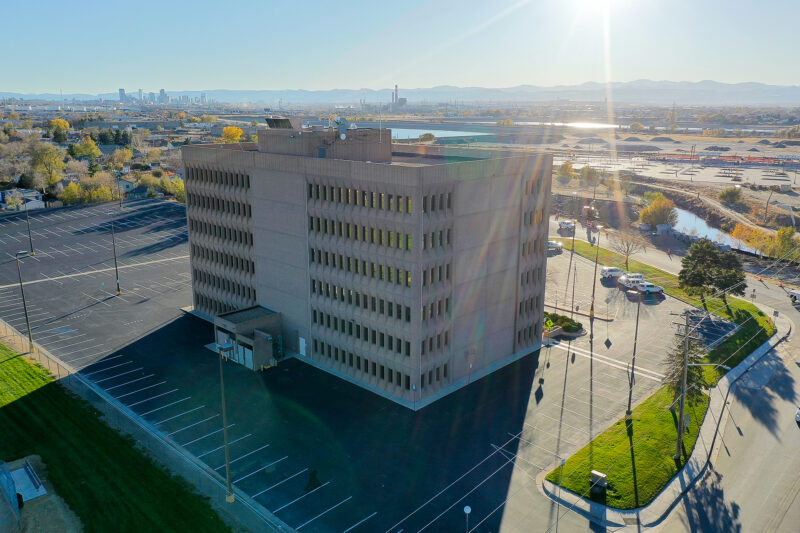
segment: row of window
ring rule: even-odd
[[[445,331],[444,333],[439,333],[421,341],[421,350],[420,355],[423,356],[427,353],[432,354],[440,352],[449,346],[450,337],[449,336],[449,331]]]
[[[217,315],[228,312],[233,311],[235,307],[226,303],[196,292],[194,294],[194,306],[199,309],[209,311],[210,314]]]
[[[191,250],[192,256],[196,258],[201,258],[216,263],[221,266],[228,267],[251,274],[255,274],[255,265],[254,261],[232,254],[222,252],[195,244],[191,244]]]
[[[450,313],[450,297],[444,298],[433,301],[426,305],[423,305],[421,311],[421,319],[423,322],[427,319],[437,318]]]
[[[543,209],[539,208],[530,210],[524,215],[523,220],[523,225],[529,226],[542,223],[544,219],[544,213]]]
[[[240,173],[189,167],[187,166],[186,173],[187,180],[195,181],[203,183],[210,183],[243,188],[250,189],[250,175]]]
[[[439,211],[452,208],[452,195],[449,193],[441,193],[423,197],[422,202],[422,209],[423,213],[433,212],[437,212],[437,205]]]
[[[341,204],[359,206],[410,214],[412,213],[412,197],[406,196],[389,194],[331,185],[308,184],[308,199],[321,200]]]
[[[522,244],[522,256],[525,257],[534,253],[540,253],[544,251],[544,240],[537,238],[532,240],[527,241]]]
[[[399,285],[412,286],[412,275],[411,271],[396,267],[388,266],[370,261],[363,260],[314,248],[310,249],[310,262],[342,270],[348,272]]]
[[[331,360],[339,362],[364,373],[388,382],[399,387],[403,387],[407,390],[411,389],[410,376],[366,358],[324,342],[313,339],[313,350],[315,354],[326,356]]]
[[[190,230],[198,233],[236,243],[253,246],[253,234],[248,231],[245,231],[190,218],[189,223]]]
[[[315,231],[321,233],[363,242],[408,251],[412,251],[412,235],[407,233],[399,232],[371,227],[340,221],[309,216],[309,232]]]
[[[521,273],[521,285],[524,286],[533,283],[541,283],[543,275],[543,267],[537,267],[532,269],[525,271]]]
[[[541,325],[537,323],[521,329],[517,331],[517,344],[520,345],[525,344],[529,344],[532,342],[538,342],[541,334]]]
[[[402,355],[410,356],[410,342],[367,326],[356,323],[351,319],[347,319],[338,317],[317,309],[312,309],[312,322],[321,326],[372,344],[396,353]]]
[[[251,206],[248,203],[195,193],[186,193],[187,205],[222,211],[226,214],[231,214],[244,217],[251,218],[252,214]]]
[[[364,373],[365,377],[372,376],[380,379],[407,390],[411,390],[411,379],[408,375],[344,349],[313,338],[312,344],[314,353],[332,360]],[[442,365],[432,368],[427,372],[422,372],[420,378],[420,388],[425,389],[426,383],[430,386],[448,378],[448,362]]]
[[[451,276],[451,267],[450,263],[442,265],[435,265],[422,271],[422,286],[434,285],[439,282],[445,280],[450,280]]]
[[[520,316],[530,313],[539,309],[541,304],[541,300],[539,296],[532,296],[534,297],[527,298],[519,302],[519,312],[518,310]]]
[[[436,248],[451,244],[452,237],[451,227],[446,229],[444,229],[423,234],[422,246],[423,250]]]
[[[397,303],[392,302],[375,296],[371,296],[327,282],[311,279],[311,292],[329,298],[336,300],[377,313],[402,321],[405,312],[405,318],[406,322],[411,322],[411,312],[410,307]]]
[[[245,298],[252,301],[256,301],[256,290],[251,287],[211,273],[206,272],[200,269],[193,268],[193,279],[242,298]]]

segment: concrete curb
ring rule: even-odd
[[[559,465],[554,464],[546,468],[536,476],[536,485],[544,495],[559,504],[602,526],[618,528],[633,525],[652,527],[659,525],[668,515],[681,499],[706,473],[710,465],[716,460],[721,448],[721,439],[717,438],[719,434],[724,434],[728,418],[725,412],[730,392],[736,382],[740,378],[767,353],[788,337],[792,329],[792,322],[781,315],[773,319],[777,330],[773,336],[754,350],[740,363],[723,376],[718,383],[710,392],[709,406],[692,454],[680,472],[676,474],[653,501],[647,505],[633,510],[619,510],[594,502],[546,480],[546,475]],[[772,309],[756,303],[769,317],[773,316]]]
[[[545,303],[544,306],[555,310],[560,311],[567,313],[573,312],[571,310],[566,308],[560,307],[547,303]],[[609,322],[613,321],[614,319],[607,316],[602,315],[595,313],[594,319]],[[578,311],[574,311],[575,314],[589,318],[590,314]]]

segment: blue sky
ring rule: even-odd
[[[407,88],[443,85],[502,87],[527,84],[547,86],[595,81],[628,81],[638,79],[735,82],[750,81],[787,85],[800,85],[800,0],[532,0],[528,1],[484,0],[363,0],[206,1],[137,0],[129,2],[0,0],[5,51],[0,57],[0,91],[31,92],[112,92],[121,87],[132,90],[269,89],[387,88],[395,83]]]

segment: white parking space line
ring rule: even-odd
[[[266,465],[260,467],[254,471],[235,480],[232,482],[235,484],[248,478],[288,458],[288,456],[285,456],[280,459],[274,461]]]
[[[309,520],[300,525],[294,528],[298,530],[319,518],[350,500],[353,496],[350,496],[345,499],[326,510]]]
[[[171,432],[166,435],[172,436],[185,430],[199,425],[220,416],[219,414],[215,414],[211,416],[199,421]]]
[[[149,414],[162,410],[166,408],[183,402],[191,398],[191,396],[172,402],[165,405],[151,410],[141,414],[139,416],[143,417]],[[177,415],[174,417],[172,417],[163,421],[155,423],[155,425],[159,424],[172,419],[182,415]],[[191,411],[205,407],[204,405],[197,408]]]
[[[94,357],[101,356],[105,353],[104,351],[100,351],[92,354],[75,358],[67,360],[66,361],[66,362],[71,363],[82,360],[87,359]],[[96,363],[91,363],[94,364],[102,362],[103,362],[107,359],[105,359],[101,361],[97,361]],[[103,345],[98,345],[101,346]],[[78,352],[73,352],[76,353]]]
[[[137,405],[150,401],[154,399],[159,398],[178,391],[180,389],[174,389],[164,393],[148,398],[144,400],[127,405],[127,407],[131,408]]]
[[[88,377],[89,376],[109,370],[133,363],[132,359],[131,361],[127,361],[123,363],[118,364],[102,369],[93,371],[88,373],[84,373],[84,376]],[[676,439],[677,441],[677,436]]]
[[[197,454],[197,458],[201,458],[212,453],[220,450],[224,448],[224,444],[211,450],[209,450],[198,455]],[[230,446],[235,443],[252,436],[253,434],[249,433],[245,435],[229,442],[228,445]]]
[[[270,446],[270,444],[266,444],[266,445],[260,447],[239,457],[235,459],[230,461],[230,464],[232,464],[251,455],[260,451]],[[224,464],[213,469],[216,470],[223,468],[226,465]]]
[[[110,357],[109,357],[103,360],[104,361],[99,361],[85,368],[87,369],[92,366],[107,362],[111,360],[112,360],[127,356],[125,354],[122,354]],[[83,374],[86,375],[88,374]]]
[[[270,486],[251,496],[253,499],[286,482],[308,471],[308,466],[300,471]]]
[[[561,437],[560,437],[541,428],[536,425],[532,425],[527,422],[522,422],[527,426],[535,432],[539,432],[544,433],[554,438],[559,439],[559,438],[564,441],[571,445],[577,445],[578,443],[570,440],[562,435]]]
[[[48,341],[47,345],[48,349],[52,348],[56,350],[61,350],[75,346],[81,344],[88,342],[94,342],[94,339],[91,338],[82,340],[74,343],[61,346],[56,346],[58,343],[73,340],[70,338],[66,339],[62,339],[53,341]]]
[[[153,388],[162,385],[166,383],[166,381],[163,381],[158,383],[141,388],[135,391],[129,392],[116,397],[118,400],[124,397],[139,393],[139,392]]]
[[[275,514],[302,499],[307,496],[308,496],[330,484],[330,481],[328,481],[310,491],[295,499],[273,511],[271,511]]]
[[[139,367],[132,370],[120,373],[113,376],[93,381],[97,384],[106,381],[118,378],[119,377],[138,371],[143,370],[143,367]]]
[[[368,520],[372,518],[377,515],[377,511],[371,514],[365,518],[356,523],[345,530],[341,533],[347,533],[351,531]]]
[[[104,389],[108,392],[114,389],[132,384],[133,383],[141,381],[149,378],[154,376],[156,374],[148,374],[148,375],[129,381],[122,384],[117,385]]]
[[[219,429],[207,434],[188,442],[180,445],[184,447],[204,439],[215,434],[219,433],[223,431],[223,428]],[[234,423],[228,425],[228,429],[236,424]]]

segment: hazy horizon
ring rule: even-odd
[[[411,0],[383,5],[364,1],[334,4],[314,0],[301,5],[245,1],[232,5],[200,0],[189,6],[178,2],[143,0],[133,5],[117,5],[91,0],[81,4],[81,9],[53,0],[37,3],[35,32],[26,24],[7,25],[6,40],[14,45],[14,52],[0,59],[4,79],[1,91],[25,94],[99,94],[116,92],[117,88],[174,91],[208,90],[209,85],[240,90],[313,90],[405,87],[428,88],[441,86],[511,88],[523,85],[546,87],[641,80],[714,80],[724,83],[761,83],[786,86],[800,85],[800,69],[787,68],[796,62],[797,39],[793,22],[800,17],[800,4],[789,0],[778,0],[758,11],[747,1],[715,2],[620,0],[561,0],[482,2],[475,0]],[[16,2],[4,7],[7,21],[31,18],[30,3]]]

